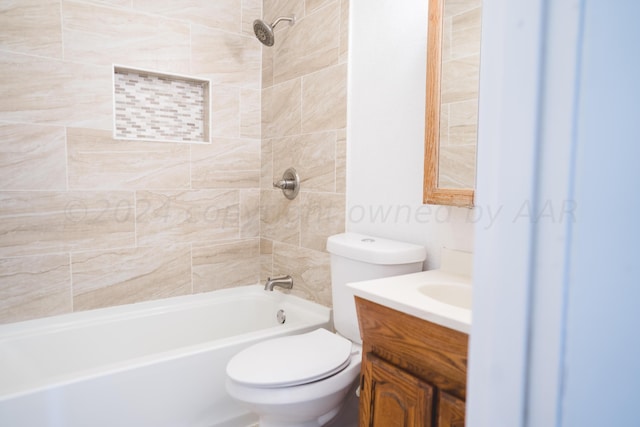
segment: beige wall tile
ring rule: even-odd
[[[337,129],[346,127],[347,83],[347,67],[345,63],[336,66],[330,67],[304,77],[302,81],[302,132],[307,133]]]
[[[262,125],[262,138],[268,138],[279,137],[301,133],[301,79],[296,79],[288,82],[267,88],[262,91],[262,111],[261,115]]]
[[[137,244],[143,246],[154,246],[168,244],[195,242],[212,242],[216,240],[237,238],[239,234],[239,192],[235,190],[193,190],[189,191],[137,191],[136,196],[136,222]]]
[[[475,145],[463,145],[461,146],[453,146],[441,147],[439,158],[440,162],[439,167],[439,186],[445,188],[475,188],[475,172],[476,149]]]
[[[133,1],[135,0],[81,0],[87,3],[91,3],[101,5],[118,7],[127,8],[132,8],[133,6]]]
[[[286,138],[281,138],[273,140],[274,180],[279,179],[287,168],[294,167],[300,176],[301,186],[301,191],[326,191],[331,192],[335,191],[335,167],[336,131],[307,134]]]
[[[349,45],[348,40],[349,6],[349,0],[340,0],[340,38],[339,61],[341,63],[346,63],[348,60],[348,55]]]
[[[301,246],[318,251],[325,251],[327,238],[331,235],[341,233],[345,231],[345,194],[321,193],[301,193],[300,211],[301,231]]]
[[[69,179],[69,188],[77,189],[154,189],[190,188],[189,144],[117,140],[113,139],[110,131],[75,128],[67,128],[67,136]]]
[[[70,270],[69,255],[56,254],[55,255],[35,256],[19,258],[0,259],[0,323],[14,322],[71,312],[72,308]]]
[[[306,299],[317,302],[326,306],[331,306],[331,290],[330,261],[328,253],[311,250],[292,245],[275,242],[273,250],[273,272],[274,276],[285,275],[291,275],[293,278],[293,288],[290,293]]]
[[[442,69],[441,94],[441,102],[445,103],[461,101],[472,99],[478,97],[479,81],[479,55],[473,55],[464,58],[443,62]]]
[[[471,9],[481,6],[483,0],[446,0],[445,2],[444,13],[445,17],[448,17],[460,14]]]
[[[211,144],[200,144],[191,146],[192,170],[192,188],[258,188],[260,180],[260,141],[256,139],[224,138],[214,138]]]
[[[261,170],[260,189],[272,189],[274,180],[273,161],[273,143],[274,139],[262,139],[261,144]]]
[[[260,282],[263,283],[270,277],[273,277],[272,266],[273,268],[273,241],[266,239],[260,238]]]
[[[211,124],[211,135],[215,137],[240,137],[240,88],[231,86],[215,86],[212,88]]]
[[[243,88],[240,92],[240,110],[239,114],[240,118],[240,136],[248,138],[261,138],[261,90],[247,89]]]
[[[61,127],[43,126],[16,124],[0,124],[0,176],[0,190],[66,190],[65,130]]]
[[[270,24],[278,17],[283,16],[289,17],[295,14],[297,20],[304,17],[305,10],[304,5],[304,1],[298,0],[263,0],[263,15],[265,20]],[[278,25],[284,26],[285,22]],[[276,27],[280,29],[280,26]]]
[[[240,238],[254,238],[260,236],[260,189],[252,189],[250,190],[240,190]]]
[[[482,0],[445,0],[444,7],[444,15],[447,17],[458,15],[472,9],[482,6]]]
[[[442,82],[441,139],[439,174],[439,185],[446,188],[473,188],[475,184],[475,166],[477,130],[477,107],[481,21],[481,0],[447,0],[445,4],[445,51]]]
[[[452,54],[453,58],[459,58],[471,55],[480,54],[481,34],[481,29],[482,7],[477,7],[452,18],[451,43]]]
[[[439,129],[439,142],[440,146],[445,146],[450,144],[449,135],[449,116],[451,103],[447,103],[445,104],[441,104],[440,112]]]
[[[337,130],[336,153],[336,181],[335,185],[336,187],[335,191],[342,194],[346,194],[346,170],[347,142],[346,129]]]
[[[292,200],[285,198],[281,191],[276,189],[261,191],[260,217],[261,225],[261,237],[268,239],[298,245],[300,237],[299,216],[299,198]]]
[[[279,83],[317,71],[321,69],[338,63],[340,38],[340,15],[338,7],[325,7],[307,15],[293,26],[276,32],[276,42],[274,46],[274,83]]]
[[[60,0],[21,0],[19,1],[7,1],[0,3],[0,49],[10,51],[62,59],[62,35],[60,17]]]
[[[251,37],[254,37],[253,24],[254,20],[262,18],[262,0],[242,0],[242,33]]]
[[[442,42],[441,61],[448,61],[452,59],[452,33],[453,17],[448,17],[443,19],[442,26]]]
[[[185,73],[189,72],[189,27],[187,23],[131,11],[68,1],[63,1],[62,13],[63,21],[64,53],[65,59],[80,62],[105,65],[118,64],[155,70]]]
[[[193,280],[194,292],[206,292],[221,289],[259,283],[260,261],[259,238],[248,240],[193,248]]]
[[[461,145],[468,144],[475,145],[477,140],[478,106],[478,99],[471,99],[473,100],[454,103],[449,104],[450,117],[449,118],[449,137],[451,145]]]
[[[112,129],[112,68],[71,63],[50,59],[0,52],[0,93],[5,94],[0,101],[0,113],[5,121],[87,127],[106,129]]]
[[[232,32],[241,32],[241,12],[242,14],[241,0],[216,0],[212,1],[194,0],[134,0],[134,8],[143,11],[164,16],[188,21],[192,23],[224,30]]]
[[[264,46],[261,48],[262,54],[261,74],[262,78],[262,89],[268,88],[274,84],[274,49],[271,47]]]
[[[191,254],[189,244],[178,247],[154,247],[78,253],[72,255],[72,270],[74,311],[83,310],[138,302],[187,294],[191,293]]]
[[[305,12],[308,14],[312,13],[318,9],[319,9],[328,5],[337,0],[304,0],[305,6]],[[334,5],[332,5],[332,7],[337,7]]]
[[[214,84],[225,84],[256,89],[260,88],[261,64],[261,44],[253,37],[197,26],[192,26],[191,35],[191,72],[211,79]]]
[[[57,192],[50,191],[26,192],[0,192],[0,256],[4,257],[96,249],[133,246],[134,242],[134,204],[133,193],[120,191],[106,192],[91,191]]]

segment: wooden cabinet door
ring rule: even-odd
[[[360,404],[360,427],[432,427],[433,388],[429,384],[369,353],[363,362],[363,377]]]
[[[438,411],[438,417],[437,427],[465,427],[465,402],[462,400],[441,391],[439,394]]]

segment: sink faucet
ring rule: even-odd
[[[268,278],[265,284],[264,290],[273,291],[273,288],[277,286],[287,289],[291,289],[293,286],[293,278],[287,274],[286,276],[274,278]]]

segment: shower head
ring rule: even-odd
[[[270,25],[260,19],[256,19],[253,23],[254,32],[258,40],[263,44],[267,46],[273,46],[274,42],[274,29],[277,24],[282,21],[289,21],[290,25],[294,25],[295,21],[295,14],[290,17],[279,17]]]

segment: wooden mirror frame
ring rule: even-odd
[[[448,205],[464,207],[472,207],[474,202],[474,189],[438,188],[439,164],[440,127],[442,43],[443,19],[444,0],[429,0],[427,46],[426,99],[425,120],[425,141],[423,203],[428,204]]]

